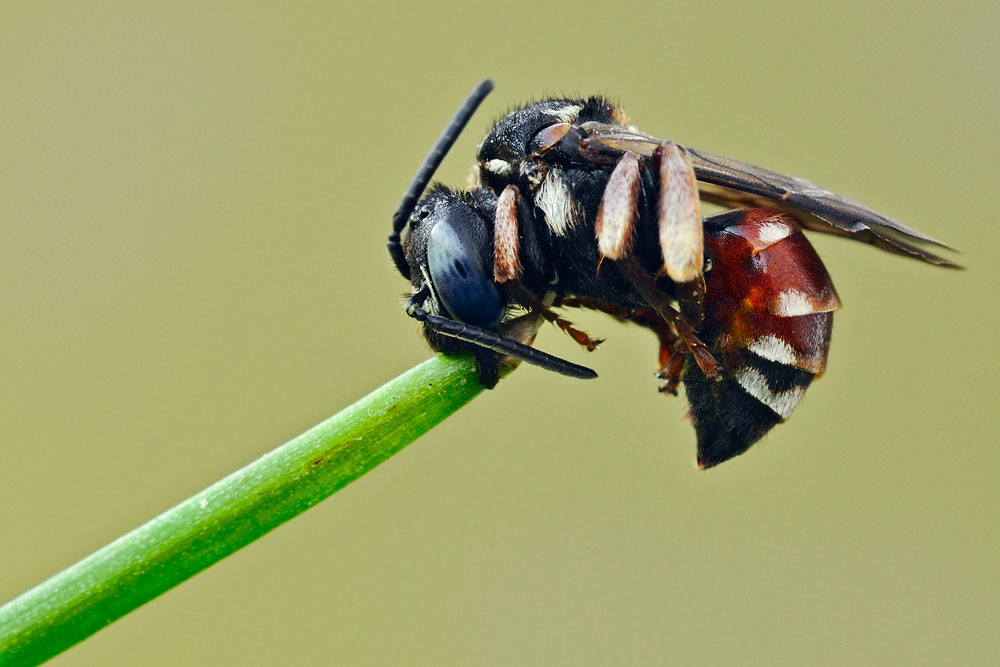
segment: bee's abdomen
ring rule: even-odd
[[[693,363],[686,364],[684,381],[698,438],[698,463],[708,468],[743,452],[778,423],[788,418],[812,380],[825,370],[832,325],[832,314],[841,304],[824,265],[792,217],[771,210],[751,209],[727,213],[705,220],[706,255],[711,261],[711,269],[706,275],[705,321],[699,336],[722,363],[726,373],[721,383],[707,380]]]

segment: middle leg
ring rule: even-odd
[[[570,308],[583,308],[605,313],[624,322],[631,322],[651,330],[658,338],[659,346],[657,378],[662,381],[659,391],[675,395],[681,379],[685,354],[685,347],[669,324],[653,310],[649,308],[632,308],[593,299],[570,297],[563,299],[555,305]]]

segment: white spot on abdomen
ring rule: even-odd
[[[779,392],[772,391],[764,375],[755,369],[751,368],[742,368],[736,374],[736,381],[746,392],[772,410],[784,420],[788,418],[800,400],[805,390],[803,387],[794,387],[785,391]]]
[[[816,312],[814,305],[809,296],[798,290],[790,289],[779,293],[778,310],[778,314],[787,317],[791,317],[805,315]]]
[[[758,228],[757,234],[760,241],[764,244],[771,245],[791,235],[792,231],[789,226],[781,222],[772,221],[761,224]]]
[[[794,366],[797,360],[797,356],[793,347],[785,341],[772,335],[768,335],[757,339],[748,347],[749,351],[764,359],[785,365]]]

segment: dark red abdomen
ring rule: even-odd
[[[833,313],[841,304],[825,267],[793,217],[763,208],[731,211],[705,220],[705,249],[712,266],[706,275],[705,321],[698,335],[722,363],[726,375],[720,383],[708,380],[693,362],[685,365],[684,381],[698,440],[698,462],[700,467],[710,467],[742,453],[774,426],[788,418],[812,380],[823,373],[828,355]]]

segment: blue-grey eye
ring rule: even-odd
[[[493,327],[500,319],[505,309],[492,280],[492,272],[488,272],[476,248],[462,230],[447,220],[442,220],[436,224],[430,233],[427,248],[428,266],[435,293],[453,319],[481,327]]]

